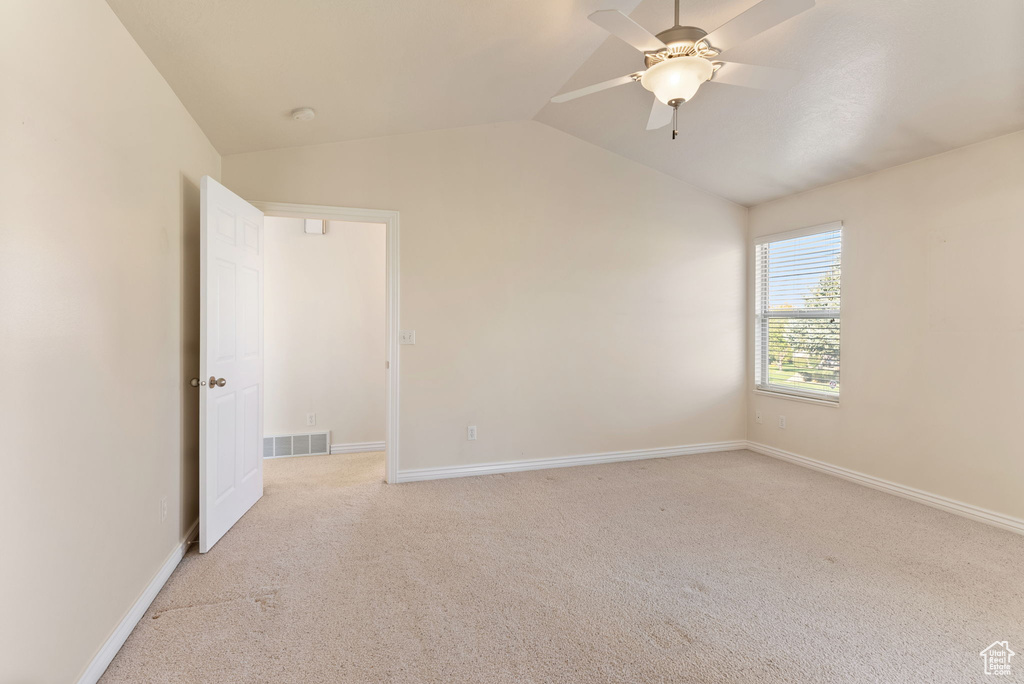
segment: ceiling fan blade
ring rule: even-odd
[[[763,0],[707,35],[705,39],[709,44],[723,52],[811,8],[815,5],[815,0]]]
[[[561,103],[624,84],[634,81],[633,75],[627,75],[565,93],[560,94],[552,98],[550,102]]]
[[[651,130],[660,129],[672,122],[673,108],[668,105],[663,103],[655,97],[649,118],[646,129]]]
[[[665,47],[664,43],[648,31],[618,10],[600,10],[589,15],[589,19],[615,36],[642,52],[658,50]]]
[[[800,78],[800,74],[794,71],[769,67],[752,65],[739,63],[725,62],[714,74],[710,82],[766,90],[785,90],[795,84]]]

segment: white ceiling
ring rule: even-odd
[[[1024,128],[1024,3],[1020,0],[819,0],[814,8],[723,54],[722,59],[793,69],[802,73],[801,82],[785,93],[773,93],[708,83],[679,112],[680,138],[672,142],[669,130],[645,131],[652,95],[635,83],[563,104],[547,104],[536,119],[746,206],[886,168]],[[565,86],[568,90],[628,73],[644,66],[636,51],[614,38],[603,44]],[[750,0],[683,0],[681,23],[697,25],[709,31],[753,4]],[[671,0],[645,0],[631,16],[654,33],[672,24]]]
[[[589,13],[609,6],[629,13],[640,0],[283,0],[107,0],[109,4],[222,155],[226,154],[531,118],[603,41],[606,34],[585,19]],[[311,122],[295,122],[288,116],[292,109],[313,106],[318,116]]]
[[[819,0],[816,7],[722,55],[729,60],[795,69],[804,74],[799,84],[782,94],[708,83],[680,112],[680,139],[672,142],[669,129],[645,131],[652,95],[634,83],[559,105],[546,103],[554,94],[642,69],[641,55],[591,23],[585,17],[596,9],[622,9],[654,33],[672,24],[672,0],[555,0],[392,2],[377,0],[218,0],[107,0],[222,154],[532,118],[737,202],[750,205],[916,159],[1024,128],[1024,3],[1020,0]],[[682,0],[682,23],[713,29],[755,3],[751,0]],[[319,114],[311,123],[292,122],[289,110],[312,105]]]

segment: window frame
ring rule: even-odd
[[[833,221],[795,230],[761,236],[754,239],[752,244],[753,266],[752,280],[753,284],[754,329],[753,350],[754,382],[753,391],[757,394],[802,401],[835,407],[839,405],[842,390],[832,393],[774,385],[769,382],[768,345],[768,327],[772,318],[800,318],[815,319],[836,318],[840,320],[839,333],[840,358],[843,346],[842,337],[843,328],[841,315],[843,294],[842,266],[840,266],[840,306],[811,313],[801,312],[795,317],[791,311],[788,315],[772,315],[766,311],[768,294],[766,284],[768,269],[760,267],[760,247],[765,244],[832,232],[840,231],[839,245],[840,265],[844,262],[845,242],[845,229],[842,221]],[[758,282],[759,267],[762,282]]]

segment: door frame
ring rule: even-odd
[[[386,227],[386,347],[385,351],[386,377],[386,429],[385,434],[386,456],[385,471],[386,481],[390,484],[397,482],[399,467],[399,257],[399,215],[397,211],[352,208],[322,205],[298,204],[249,200],[251,204],[270,217],[307,218],[366,223],[383,223]]]

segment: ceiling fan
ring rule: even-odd
[[[767,90],[783,89],[793,84],[798,76],[794,71],[716,60],[719,54],[814,6],[814,0],[763,0],[710,33],[700,28],[679,25],[679,0],[675,0],[675,24],[655,36],[618,10],[605,10],[594,12],[589,19],[644,54],[645,69],[614,79],[558,95],[550,100],[557,104],[627,83],[638,82],[646,89],[654,93],[655,98],[647,126],[648,130],[659,129],[673,121],[672,139],[677,138],[676,122],[679,105],[690,100],[704,82],[720,83]]]

